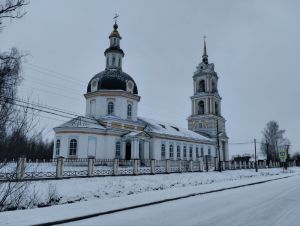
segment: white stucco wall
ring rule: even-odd
[[[77,141],[77,153],[76,157],[79,158],[86,158],[90,156],[88,155],[94,154],[88,152],[89,144],[89,139],[95,139],[96,141],[96,146],[95,157],[101,159],[111,159],[115,158],[115,145],[117,140],[120,140],[120,137],[116,136],[96,135],[92,134],[70,133],[65,133],[61,134],[57,134],[55,138],[54,151],[53,157],[57,157],[55,152],[56,148],[56,139],[60,139],[61,144],[60,145],[60,152],[59,156],[62,156],[66,158],[70,157],[69,154],[69,148],[70,140],[72,139],[76,139]]]
[[[132,115],[131,119],[134,121],[137,121],[138,103],[136,100],[134,100],[124,97],[112,97],[96,96],[98,97],[94,97],[88,98],[86,100],[86,116],[90,117],[93,116],[97,118],[102,117],[107,115],[107,106],[109,101],[112,101],[114,104],[114,115],[119,117],[123,119],[128,119],[127,114],[127,107],[128,103],[132,103]],[[95,100],[95,115],[92,115],[91,110],[91,105],[90,107],[91,100]]]

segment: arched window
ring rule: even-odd
[[[181,157],[180,145],[177,145],[177,159],[180,159]]]
[[[116,141],[116,152],[115,157],[118,158],[120,157],[121,145],[122,144],[118,141],[117,143]]]
[[[119,58],[118,65],[120,68],[121,66],[121,58]]]
[[[213,93],[217,92],[217,88],[216,81],[214,80],[212,80],[212,91]]]
[[[55,148],[56,152],[55,152],[57,156],[60,155],[60,139],[58,139],[56,140],[56,144]]]
[[[174,152],[172,143],[169,147],[169,154],[170,158],[173,158],[174,156]]]
[[[114,103],[113,102],[109,102],[108,105],[107,111],[108,115],[112,115],[114,112]]]
[[[204,155],[204,150],[202,146],[201,148],[201,157],[205,156]]]
[[[77,140],[76,139],[72,139],[70,140],[69,151],[69,155],[71,156],[75,156],[77,153]]]
[[[109,62],[109,58],[107,56],[106,61],[106,65],[108,68]]]
[[[132,115],[132,106],[133,105],[129,104],[127,106],[127,116],[130,118]]]
[[[187,149],[185,145],[183,148],[183,158],[186,158],[187,156]]]
[[[215,102],[215,114],[218,115],[219,115],[219,106],[217,102]]]
[[[205,110],[204,105],[204,100],[203,102],[202,100],[198,102],[198,113],[199,115],[203,115]]]
[[[203,80],[202,79],[199,83],[198,88],[198,92],[205,92],[205,81]]]
[[[112,59],[112,64],[114,67],[115,63],[115,56],[113,56]]]
[[[166,155],[165,148],[165,144],[161,144],[161,159],[165,159]]]
[[[194,147],[190,146],[189,151],[189,156],[191,160],[193,157],[193,148]]]
[[[200,148],[196,147],[196,158],[199,158],[199,149]]]

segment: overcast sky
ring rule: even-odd
[[[269,1],[265,0],[253,1],[209,1],[191,0],[187,1],[161,0],[124,0],[120,1],[80,0],[31,0],[29,5],[25,8],[27,15],[20,20],[5,23],[6,26],[0,35],[1,51],[7,50],[13,46],[29,54],[23,66],[23,82],[20,89],[20,97],[30,96],[31,100],[81,114],[85,113],[85,100],[83,96],[90,78],[105,68],[104,50],[109,46],[108,36],[112,30],[114,13],[119,13],[119,31],[122,37],[121,46],[125,52],[123,70],[132,76],[137,83],[141,99],[138,112],[139,116],[148,117],[174,123],[187,128],[187,118],[191,113],[191,104],[190,97],[193,93],[193,72],[201,60],[203,45],[202,37],[206,34],[209,61],[214,64],[219,77],[219,92],[222,98],[222,113],[226,120],[226,127],[230,143],[251,141],[255,138],[261,140],[263,128],[269,120],[277,120],[281,128],[286,129],[286,135],[291,141],[293,151],[300,151],[299,127],[300,123],[300,77],[300,1],[296,0]],[[64,119],[55,117],[55,120],[42,118],[41,122],[46,128],[45,136],[52,139],[54,135],[53,127],[59,125]],[[237,153],[253,152],[253,144],[249,145],[230,145],[230,154]]]

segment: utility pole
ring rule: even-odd
[[[289,151],[288,153],[290,145],[288,143],[286,153],[287,154],[286,161],[286,168],[287,170],[289,159]]]
[[[219,172],[222,172],[221,163],[220,149],[219,138],[219,132],[218,119],[217,120],[217,146],[219,158]]]
[[[258,172],[257,159],[256,146],[256,139],[254,139],[254,143],[255,153],[255,166],[256,172]]]

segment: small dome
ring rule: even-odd
[[[95,85],[97,84],[97,91],[100,90],[121,90],[131,92],[127,89],[131,89],[133,94],[138,94],[138,91],[137,86],[135,82],[132,78],[131,76],[126,73],[116,69],[107,69],[97,74],[92,78],[88,84],[87,90],[87,94],[91,92],[92,81],[94,86],[94,82],[93,81],[98,81],[98,85],[96,82]],[[132,83],[133,87],[130,87]]]

